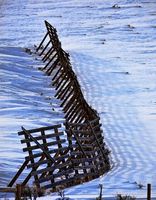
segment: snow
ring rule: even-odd
[[[44,20],[48,21],[57,28],[60,39],[65,50],[69,51],[72,64],[80,82],[84,94],[88,102],[99,112],[103,126],[105,140],[111,151],[112,169],[108,174],[100,178],[84,184],[66,189],[65,192],[67,196],[78,195],[88,195],[96,196],[99,192],[98,184],[103,184],[103,194],[107,196],[114,196],[118,193],[123,193],[141,196],[145,196],[146,192],[146,187],[139,189],[137,184],[141,183],[145,186],[148,182],[152,184],[153,194],[156,194],[156,162],[155,158],[156,150],[156,136],[155,132],[156,128],[156,81],[155,77],[156,71],[155,64],[156,42],[156,17],[155,13],[156,3],[154,0],[142,0],[138,1],[126,0],[112,0],[108,1],[104,0],[57,0],[59,1],[39,0],[16,1],[7,0],[0,3],[0,91],[0,185],[6,184],[23,161],[24,157],[17,133],[22,125],[28,128],[39,127],[43,125],[53,124],[63,121],[63,115],[58,105],[59,104],[53,96],[55,92],[50,85],[51,79],[36,69],[43,65],[39,58],[34,55],[27,55],[24,51],[24,47],[32,48],[34,44],[38,44],[45,32],[44,24]],[[116,4],[121,8],[112,8]],[[12,172],[8,174],[8,170]]]

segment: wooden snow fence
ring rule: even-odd
[[[25,187],[33,177],[35,186],[39,189],[50,189],[52,192],[75,185],[83,183],[97,178],[107,172],[110,168],[109,158],[108,156],[109,152],[105,145],[100,122],[100,119],[96,111],[89,106],[84,97],[79,83],[70,63],[69,54],[64,51],[61,46],[61,42],[59,40],[56,29],[46,21],[45,22],[47,32],[40,44],[35,51],[42,57],[42,59],[45,65],[41,70],[45,72],[47,75],[52,77],[52,83],[56,90],[55,97],[61,100],[61,106],[65,114],[65,122],[62,126],[61,124],[47,127],[42,127],[37,129],[27,130],[23,127],[21,132],[17,133],[22,137],[21,143],[26,144],[22,151],[27,152],[28,156],[26,156],[23,164],[15,176],[8,185],[10,188],[14,186],[22,172],[26,167],[30,169],[30,172],[20,185]]]
[[[68,122],[73,123],[82,123],[86,121],[87,120],[93,120],[99,117],[96,111],[90,107],[84,98],[79,83],[70,63],[69,54],[64,51],[61,46],[61,42],[59,41],[56,29],[53,27],[46,21],[45,24],[46,24],[47,32],[45,36],[37,49],[38,54],[42,56],[42,60],[46,63],[44,67],[42,69],[47,75],[52,77],[52,82],[53,86],[55,86],[57,92],[56,93],[55,97],[61,100],[62,101],[61,106],[63,109],[65,114],[65,118]]]

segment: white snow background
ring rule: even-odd
[[[20,126],[24,126],[28,129],[63,122],[63,115],[59,106],[59,102],[52,96],[56,93],[50,85],[51,79],[36,69],[43,64],[39,58],[25,53],[23,49],[26,47],[32,48],[34,44],[39,44],[45,32],[44,20],[48,20],[53,25],[57,28],[59,37],[62,42],[63,48],[70,53],[73,68],[79,79],[85,97],[91,106],[99,112],[103,126],[105,140],[111,151],[112,169],[109,173],[100,178],[84,184],[66,189],[65,192],[66,196],[74,195],[90,197],[98,195],[99,191],[98,185],[103,183],[103,196],[114,196],[118,193],[140,196],[146,196],[146,184],[151,182],[152,186],[153,196],[156,192],[156,115],[156,0],[111,0],[109,1],[103,0],[25,0],[0,0],[0,186],[6,186],[24,160],[24,156],[17,131],[20,131]],[[144,184],[143,188],[139,189],[138,184]],[[111,7],[116,4],[116,8]]]

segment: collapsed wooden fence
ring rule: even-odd
[[[102,175],[110,169],[109,156],[108,157],[109,152],[105,145],[100,122],[100,119],[97,112],[89,106],[84,97],[79,83],[70,63],[69,54],[64,51],[59,40],[56,29],[46,21],[45,22],[47,31],[43,39],[35,51],[42,57],[42,59],[45,65],[41,70],[45,72],[49,76],[51,76],[53,85],[56,89],[55,97],[61,100],[61,106],[64,112],[65,122],[63,128],[61,124],[47,127],[42,127],[37,129],[27,130],[23,127],[21,132],[17,133],[22,137],[21,142],[27,146],[23,148],[23,151],[28,153],[23,164],[15,176],[8,185],[8,187],[12,187],[16,183],[18,178],[23,171],[25,167],[30,168],[30,172],[20,185],[25,186],[31,178],[34,178],[34,183],[37,188],[50,189],[53,191],[57,191],[59,187],[64,188],[83,183],[96,178]]]

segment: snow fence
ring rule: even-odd
[[[56,90],[55,97],[61,100],[61,106],[65,114],[65,122],[63,126],[60,124],[52,126],[29,130],[24,129],[18,133],[22,137],[21,142],[27,146],[23,148],[23,151],[28,153],[28,155],[25,159],[25,161],[15,176],[7,186],[12,187],[15,183],[25,167],[31,168],[31,171],[23,181],[20,186],[24,187],[28,183],[30,179],[34,178],[34,184],[39,189],[49,189],[53,192],[75,185],[83,183],[97,178],[107,172],[110,168],[109,155],[108,157],[109,152],[105,145],[100,123],[100,119],[96,111],[89,106],[84,97],[79,83],[70,63],[69,54],[62,49],[56,30],[52,25],[45,21],[47,32],[40,44],[35,51],[42,57],[42,59],[45,65],[41,70],[45,72],[47,75],[52,77],[52,83]]]

